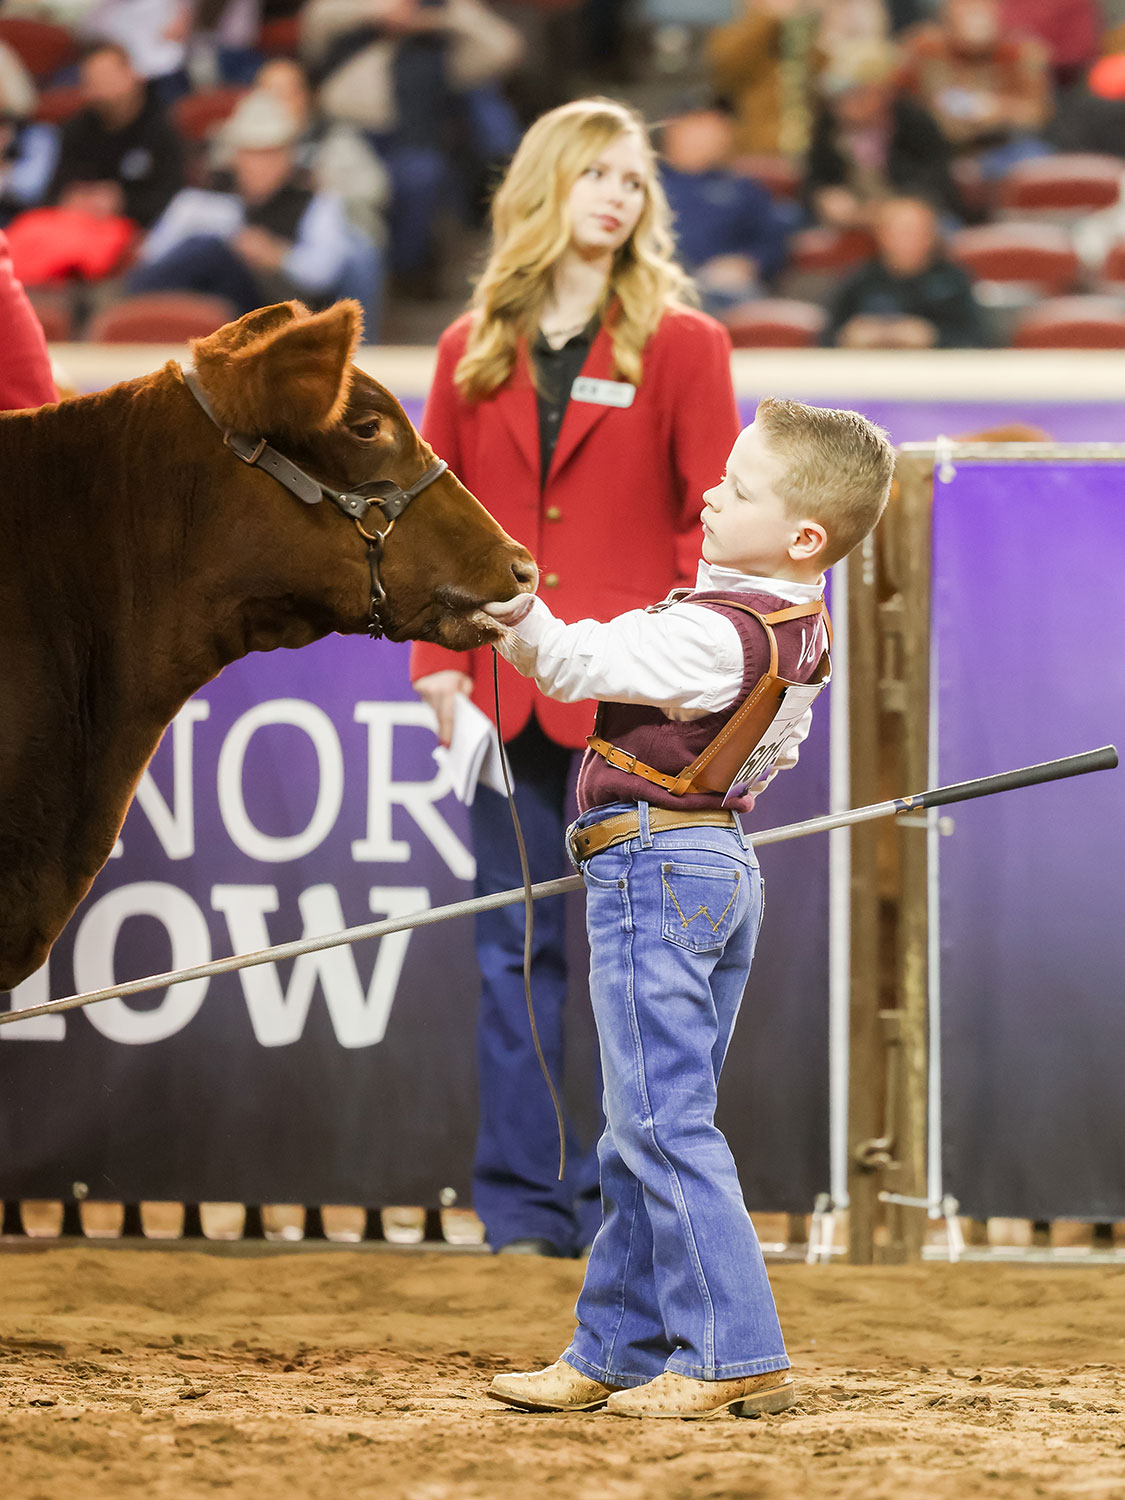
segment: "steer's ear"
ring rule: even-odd
[[[311,316],[300,303],[285,303],[251,314],[193,345],[193,357],[201,382],[221,425],[243,432],[298,436],[331,426],[345,410],[351,386],[351,361],[362,331],[362,310],[357,302],[348,300]]]

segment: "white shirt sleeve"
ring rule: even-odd
[[[652,705],[665,709],[707,713],[730,707],[740,695],[744,671],[742,640],[733,622],[718,610],[682,602],[655,613],[634,609],[604,624],[590,619],[568,625],[557,619],[538,597],[527,615],[517,626],[507,628],[496,648],[524,676],[532,677],[544,693],[567,703],[592,698],[604,701]]]
[[[141,262],[148,263],[159,259],[190,237],[207,235],[228,241],[244,224],[244,212],[241,202],[235,195],[194,188],[184,188],[175,194],[144,240],[139,255]]]
[[[314,292],[326,292],[340,279],[351,250],[351,236],[346,214],[341,201],[329,193],[315,193],[299,222],[294,243],[282,260],[282,269],[299,286]]]

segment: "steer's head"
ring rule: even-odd
[[[313,477],[339,491],[354,491],[374,481],[391,481],[406,491],[434,464],[434,457],[391,392],[351,364],[362,326],[359,304],[345,301],[314,315],[297,302],[288,302],[254,312],[194,344],[195,369],[215,415],[222,427],[265,440]],[[380,572],[386,595],[382,624],[392,640],[425,639],[456,649],[470,649],[496,636],[496,623],[482,608],[534,590],[538,573],[528,551],[510,538],[452,473],[446,472],[416,495],[387,536]],[[322,599],[331,617],[326,628],[347,632],[367,628],[370,586],[366,543],[357,528],[330,500],[308,506],[262,474],[254,496],[268,508],[268,553],[293,599]],[[384,531],[387,523],[375,508],[363,523],[368,532]]]

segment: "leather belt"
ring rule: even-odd
[[[614,815],[590,826],[571,833],[568,842],[571,855],[576,865],[615,845],[638,836],[640,831],[639,813],[634,812]],[[735,815],[729,810],[680,811],[653,806],[649,809],[649,826],[651,833],[700,825],[715,825],[734,829],[736,825]]]

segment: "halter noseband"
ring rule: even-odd
[[[436,460],[411,487],[404,489],[392,480],[374,480],[347,491],[336,490],[310,475],[267,443],[265,439],[252,437],[225,427],[212,408],[194,369],[181,365],[185,384],[203,411],[222,434],[223,441],[240,460],[263,470],[305,504],[316,505],[326,498],[352,520],[366,545],[370,577],[370,595],[368,633],[375,640],[384,634],[382,613],[387,600],[379,572],[385,542],[397,519],[414,498],[444,473],[448,466],[443,460]],[[369,532],[363,524],[372,509],[378,510],[387,524],[382,532]]]

